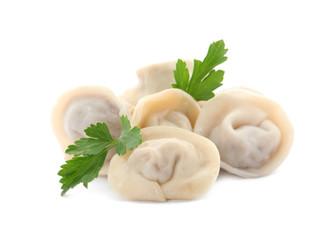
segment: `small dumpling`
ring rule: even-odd
[[[97,86],[82,86],[67,92],[60,97],[59,98],[52,112],[52,122],[53,130],[64,152],[69,145],[73,144],[77,140],[83,137],[87,137],[84,130],[92,124],[96,124],[98,122],[105,122],[108,126],[113,137],[116,138],[120,137],[121,125],[120,116],[127,115],[130,119],[130,115],[127,109],[115,95],[111,90],[105,87]],[[115,153],[115,147],[108,152],[103,168],[100,171],[99,176],[107,176],[108,168],[110,159]],[[65,155],[66,161],[72,157],[68,155]]]
[[[141,128],[152,126],[170,126],[182,128],[187,130],[192,131],[196,120],[200,112],[200,107],[198,103],[187,93],[179,89],[168,89],[142,98],[135,107],[134,112],[132,118],[132,125],[137,126]]]
[[[293,130],[292,125],[286,114],[278,104],[262,95],[250,90],[238,88],[233,88],[219,93],[204,104],[194,127],[194,132],[206,137],[213,141],[219,150],[221,158],[221,167],[231,173],[245,177],[258,177],[268,175],[273,171],[282,163],[289,153],[293,140]]]
[[[166,89],[172,88],[171,84],[175,83],[174,72],[173,72],[176,68],[176,61],[167,61],[169,62],[158,63],[143,67],[137,70],[137,75],[139,80],[139,84],[133,88],[127,90],[121,97],[130,103],[130,104],[135,105],[139,100],[141,98],[148,95],[159,92]],[[185,60],[188,68],[191,74],[193,70],[193,62],[190,60]]]
[[[151,201],[182,200],[189,200],[198,198],[207,192],[215,181],[219,172],[220,162],[219,154],[215,145],[209,140],[195,133],[181,129],[172,127],[148,127],[141,130],[143,140],[142,144],[132,151],[128,151],[125,155],[121,156],[116,154],[112,159],[109,166],[108,179],[110,185],[114,192],[126,199],[130,200]]]

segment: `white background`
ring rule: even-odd
[[[327,239],[327,196],[326,118],[327,44],[326,30],[327,20],[325,1],[167,1],[25,1],[5,0],[0,2],[0,84],[1,194],[0,216],[1,220],[0,239],[220,239]],[[63,155],[51,129],[50,120],[51,109],[59,95],[74,87],[84,85],[103,85],[112,89],[117,95],[137,83],[135,71],[140,67],[148,64],[180,58],[203,59],[210,43],[222,39],[226,42],[229,60],[219,67],[225,71],[224,88],[242,85],[256,89],[282,105],[294,125],[295,139],[290,155],[277,171],[267,177],[256,179],[244,179],[221,172],[216,183],[207,195],[197,201],[172,201],[164,203],[132,202],[122,200],[111,192],[106,179],[98,179],[89,184],[89,189],[79,186],[69,191],[66,197],[60,197],[60,188],[58,172],[63,161]]]

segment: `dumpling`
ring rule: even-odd
[[[179,89],[168,89],[142,98],[135,107],[134,112],[132,118],[132,125],[137,126],[141,128],[152,126],[172,126],[182,128],[187,130],[192,131],[196,120],[200,112],[200,107],[198,103],[187,93]]]
[[[111,135],[115,138],[119,138],[122,126],[121,125],[120,116],[127,115],[130,119],[130,115],[127,109],[114,94],[111,90],[105,87],[97,86],[82,86],[67,92],[59,98],[52,112],[52,122],[53,130],[64,152],[69,145],[73,144],[77,140],[83,137],[87,137],[84,130],[92,124],[99,122],[104,122],[108,125]],[[103,168],[100,171],[99,176],[107,176],[109,161],[115,153],[115,147],[108,152]],[[65,155],[66,161],[72,157],[68,155]]]
[[[262,95],[249,90],[238,88],[233,88],[219,93],[213,98],[206,102],[202,108],[194,128],[194,132],[206,137],[213,141],[219,150],[221,158],[221,167],[231,173],[245,177],[258,177],[268,175],[273,171],[282,163],[289,153],[293,140],[293,130],[292,125],[286,114],[278,104]]]
[[[171,127],[148,127],[141,130],[143,140],[142,144],[132,151],[128,151],[125,155],[121,156],[116,154],[112,159],[109,166],[108,179],[110,185],[114,192],[126,199],[131,200],[158,201],[165,201],[170,199],[181,200],[188,200],[198,198],[208,191],[216,179],[219,171],[220,163],[219,153],[215,145],[209,140],[192,132],[177,128]]]
[[[136,105],[139,99],[147,95],[159,92],[166,89],[172,88],[171,84],[175,83],[174,72],[173,72],[176,68],[176,61],[167,61],[169,62],[158,63],[143,67],[137,70],[137,75],[139,80],[139,84],[133,88],[127,90],[121,97],[125,99],[133,105]],[[191,74],[193,70],[193,62],[190,60],[185,60],[188,68]]]

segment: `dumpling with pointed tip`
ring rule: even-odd
[[[104,122],[108,125],[111,134],[114,138],[118,138],[120,135],[122,124],[121,126],[120,116],[127,115],[130,119],[130,115],[128,110],[114,94],[111,90],[105,87],[97,86],[83,86],[69,91],[62,95],[58,100],[52,112],[52,124],[53,130],[64,152],[69,145],[73,144],[77,140],[83,137],[87,137],[84,130],[92,124],[96,124],[98,122]],[[108,152],[104,165],[100,171],[99,176],[107,176],[109,161],[115,153],[115,147]],[[68,160],[72,157],[66,154],[64,159]]]
[[[186,130],[173,127],[148,127],[141,130],[143,140],[142,144],[132,151],[128,151],[125,155],[121,156],[116,154],[112,159],[109,166],[108,179],[110,185],[114,192],[126,199],[130,200],[149,201],[165,201],[170,199],[179,200],[187,200],[199,198],[208,191],[216,179],[219,171],[220,162],[219,153],[215,145],[209,140],[197,134]]]
[[[219,150],[221,158],[221,167],[231,173],[245,177],[258,177],[268,175],[273,171],[284,161],[290,150],[293,140],[293,130],[292,125],[286,114],[278,104],[262,95],[252,91],[240,88],[233,88],[216,94],[216,96],[204,104],[194,127],[194,132],[206,137],[213,141]]]
[[[139,69],[136,72],[139,80],[139,84],[132,88],[125,91],[121,97],[123,98],[131,104],[136,105],[139,100],[143,97],[151,94],[159,92],[166,89],[172,88],[171,84],[175,83],[174,72],[176,68],[176,61],[169,61],[167,62],[159,63],[146,66]],[[193,69],[193,61],[189,60],[185,60],[190,73],[192,73]]]
[[[182,128],[187,130],[192,131],[196,120],[200,112],[200,107],[198,103],[187,93],[179,89],[168,89],[142,98],[135,107],[134,112],[132,118],[132,125],[137,126],[141,128],[152,126],[170,126]]]

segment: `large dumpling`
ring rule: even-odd
[[[293,128],[286,114],[278,104],[260,94],[244,89],[238,88],[234,88],[221,92],[204,104],[194,127],[194,132],[206,137],[213,141],[219,150],[221,158],[221,167],[231,173],[245,177],[258,177],[267,175],[277,168],[284,160],[288,154],[293,142]]]
[[[127,109],[115,95],[111,90],[105,87],[95,86],[85,86],[83,87],[79,87],[64,94],[59,98],[53,110],[52,117],[52,124],[54,132],[64,152],[69,145],[73,144],[77,140],[83,137],[87,137],[84,130],[92,124],[99,122],[105,122],[108,126],[113,137],[116,138],[120,137],[121,125],[120,116],[127,115],[130,119],[130,115]],[[111,158],[115,153],[115,147],[108,152],[104,165],[99,174],[101,176],[106,176],[108,171],[109,162]],[[65,155],[66,160],[72,157],[68,155]]]
[[[200,107],[198,103],[187,93],[179,89],[168,89],[163,91],[144,97],[139,101],[134,110],[132,118],[132,125],[137,126],[141,128],[152,126],[170,126],[182,128],[187,130],[192,131],[196,120],[200,112]]]
[[[219,153],[215,145],[209,140],[195,133],[174,127],[164,127],[148,127],[141,130],[143,140],[142,144],[132,151],[128,151],[124,156],[115,155],[110,162],[108,177],[109,183],[114,192],[126,199],[131,200],[160,201],[165,201],[170,199],[181,200],[186,200],[198,198],[208,191],[216,179],[219,171],[220,163]]]
[[[143,97],[151,94],[159,92],[166,89],[172,88],[171,84],[175,83],[174,72],[173,72],[176,68],[176,61],[167,61],[169,62],[158,63],[143,67],[137,70],[137,75],[139,80],[139,84],[133,88],[127,90],[121,97],[126,100],[133,105],[136,105],[139,100]],[[191,74],[193,70],[193,62],[189,60],[185,60],[185,61]]]

